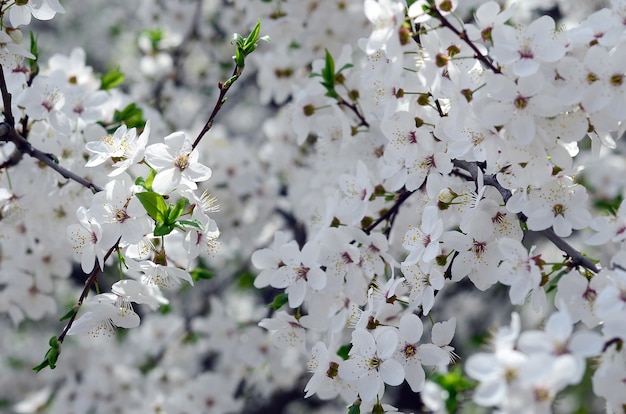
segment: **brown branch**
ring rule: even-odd
[[[383,221],[392,219],[397,213],[400,207],[415,191],[410,191],[404,190],[399,196],[392,207],[382,215],[375,221],[363,230],[366,234],[370,234],[372,230],[378,226]]]
[[[20,153],[29,155],[37,159],[56,171],[65,178],[72,180],[88,188],[94,192],[102,191],[102,188],[82,177],[59,165],[57,160],[53,155],[45,153],[32,146],[26,139],[15,130],[15,120],[12,113],[11,106],[11,95],[8,91],[3,67],[0,64],[0,91],[4,107],[4,112],[5,122],[0,123],[0,141],[9,142],[13,142]],[[19,162],[20,157],[15,153],[8,162],[4,166],[12,165]]]
[[[239,77],[243,73],[243,68],[235,66],[232,76],[225,82],[219,82],[218,87],[220,91],[217,101],[206,123],[196,139],[192,145],[192,149],[195,149],[203,137],[211,128],[213,124],[214,119],[226,100],[226,95],[230,87]]]
[[[369,129],[370,125],[369,124],[363,115],[360,111],[356,104],[351,104],[346,101],[340,97],[338,99],[338,105],[342,105],[348,108],[356,115],[359,120],[359,125],[357,125],[357,129],[359,126],[363,126]]]
[[[474,57],[480,61],[492,71],[497,74],[501,73],[500,69],[494,66],[492,62],[488,58],[482,54],[478,48],[469,38],[467,33],[465,29],[462,31],[458,30],[451,22],[446,19],[436,7],[432,7],[431,10],[435,13],[435,17],[441,22],[442,26],[447,28],[453,32],[463,41],[474,51],[475,55]]]
[[[97,280],[97,276],[101,271],[101,267],[103,267],[105,263],[99,264],[97,258],[94,268],[90,273],[88,277],[85,282],[85,285],[77,303],[74,307],[74,311],[67,324],[58,338],[58,342],[62,343],[64,339],[71,327],[75,321],[79,311],[83,303],[89,292],[91,287]],[[107,262],[106,261],[114,251],[118,249],[119,243],[119,239],[117,243],[108,250],[104,258],[103,262]]]
[[[57,172],[63,177],[74,181],[95,192],[102,191],[102,188],[90,181],[65,168],[58,164],[58,160],[51,154],[46,153],[32,146],[26,139],[16,132],[14,128],[7,123],[0,123],[0,141],[13,142],[20,153],[27,154],[39,160]]]
[[[4,74],[4,68],[0,64],[0,90],[4,107],[4,113],[5,121],[13,128],[15,123],[12,111],[12,99],[11,95],[8,91]]]
[[[559,236],[555,234],[552,228],[536,232],[541,234],[549,240],[569,257],[571,258],[574,266],[582,266],[596,273],[600,271],[597,265],[592,261],[583,255],[576,249]],[[497,189],[500,193],[505,204],[512,195],[511,191],[503,187],[497,180],[496,175],[484,175],[484,184],[489,185]],[[470,162],[462,160],[452,160],[455,167],[460,168],[466,171],[472,176],[472,180],[476,183],[479,166],[474,162]],[[522,213],[518,214],[521,220],[525,220],[525,216]]]

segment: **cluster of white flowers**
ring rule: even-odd
[[[1,370],[0,403],[15,412],[103,413],[108,412],[270,412],[278,400],[286,412],[304,412],[317,404],[319,412],[453,412],[476,404],[503,413],[571,412],[585,409],[619,413],[626,407],[626,234],[625,173],[620,137],[626,124],[626,1],[614,0],[578,22],[544,16],[528,21],[529,5],[491,1],[412,0],[285,1],[145,0],[136,5],[95,1],[93,7],[50,0],[0,2],[0,87],[3,115],[0,125],[0,316]],[[55,35],[21,38],[37,20],[67,19]],[[95,20],[83,45],[73,32],[87,17]],[[42,58],[55,45],[83,46]],[[116,62],[103,76],[93,69],[110,61]],[[269,35],[272,43],[255,46],[261,35]],[[233,32],[250,33],[247,37],[224,38]],[[486,329],[511,320],[490,335]],[[408,404],[402,393],[420,395]],[[482,335],[482,349],[471,342]]]

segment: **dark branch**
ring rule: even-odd
[[[494,66],[492,62],[485,56],[481,53],[477,46],[469,39],[466,30],[461,31],[458,29],[444,17],[436,7],[432,7],[433,12],[436,14],[436,18],[441,22],[442,26],[447,28],[453,32],[473,50],[475,54],[475,58],[477,59],[496,74],[501,74],[501,70]]]
[[[74,322],[82,305],[88,294],[92,285],[97,281],[97,277],[101,271],[101,267],[104,267],[104,263],[98,263],[98,260],[96,258],[96,263],[93,270],[90,273],[85,282],[85,285],[77,303],[74,307],[74,311],[67,324],[58,338],[58,342],[62,343],[64,339]],[[109,249],[104,257],[104,262],[109,258],[112,253],[118,249],[119,239],[114,246]]]
[[[569,257],[571,258],[575,266],[583,266],[597,274],[600,270],[594,262],[587,258],[563,239],[555,234],[551,228],[537,232],[544,236]],[[484,184],[494,187],[499,191],[505,204],[512,195],[511,191],[503,187],[497,180],[496,175],[484,175]],[[471,175],[474,182],[477,180],[479,166],[474,162],[470,162],[462,160],[452,160],[455,167],[460,168],[466,171]],[[520,220],[526,217],[520,214]]]
[[[400,207],[415,191],[411,191],[403,190],[403,191],[395,202],[393,206],[370,225],[363,230],[366,234],[370,234],[372,230],[378,226],[383,221],[392,219],[397,213]]]
[[[202,130],[192,145],[192,149],[195,149],[203,137],[211,128],[213,124],[215,117],[226,101],[226,95],[230,87],[239,77],[243,73],[243,68],[235,66],[232,76],[225,82],[219,82],[218,86],[220,90],[220,94],[219,95],[215,105],[207,121]]]

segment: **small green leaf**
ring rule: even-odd
[[[178,219],[189,206],[190,204],[188,199],[182,196],[176,203],[173,208],[169,211],[167,223],[172,223]]]
[[[288,296],[286,293],[282,293],[275,296],[273,302],[268,305],[267,306],[275,310],[279,309],[288,302]]]
[[[335,75],[334,64],[334,60],[328,49],[325,49],[325,66],[323,70],[322,69],[322,74],[325,80],[328,82],[334,83]]]
[[[101,83],[100,90],[109,90],[115,88],[119,86],[124,82],[125,77],[118,66],[118,68],[107,73],[101,76]]]
[[[199,220],[195,219],[190,220],[184,219],[180,219],[182,220],[177,220],[175,223],[177,227],[184,231],[186,231],[190,228],[200,231],[201,231],[205,230],[202,224]]]
[[[144,188],[146,188],[146,184],[145,180],[142,176],[138,176],[140,177],[137,177],[134,183],[135,185],[140,186]]]
[[[167,235],[171,233],[174,229],[175,225],[171,223],[167,223],[157,222],[155,226],[155,228],[153,232],[154,236],[158,237]]]
[[[339,73],[340,73],[345,70],[353,67],[353,64],[348,63],[344,65],[336,72]]]
[[[201,279],[207,280],[212,279],[215,275],[215,273],[209,269],[199,267],[190,271],[191,278],[195,281],[197,281]]]
[[[49,366],[48,360],[46,359],[44,359],[40,364],[34,367],[33,366],[33,370],[36,372],[39,372],[45,368]]]
[[[154,219],[158,223],[164,223],[167,216],[168,208],[164,200],[162,195],[154,192],[144,192],[140,193],[137,193],[136,196],[140,201],[146,210],[149,216]]]
[[[349,408],[348,414],[360,414],[360,404],[361,404],[360,400],[356,400],[358,401],[353,404]]]
[[[122,111],[115,110],[113,119],[116,123],[121,124],[125,124],[129,128],[143,128],[146,122],[143,118],[143,113],[142,109],[138,107],[135,103],[131,103],[121,110]]]
[[[57,336],[50,337],[49,343],[50,347],[45,356],[43,361],[40,364],[33,368],[34,371],[39,372],[46,367],[50,367],[50,369],[56,369],[56,363],[61,352],[61,344],[58,340]]]
[[[237,286],[241,289],[249,289],[253,287],[254,287],[254,285],[255,275],[249,271],[245,271],[238,275]]]
[[[337,351],[337,355],[339,356],[344,360],[348,360],[349,358],[349,353],[352,348],[352,344],[348,343],[341,346]]]
[[[35,76],[38,75],[39,71],[38,59],[39,55],[38,46],[38,35],[37,37],[31,29],[30,34],[30,53],[36,57],[33,59],[27,59],[30,66],[31,76]]]
[[[65,314],[60,318],[60,321],[63,321],[71,318],[76,312],[76,307],[74,306]]]
[[[49,341],[49,345],[53,348],[58,349],[60,346],[60,342],[59,344],[57,336],[52,336]]]
[[[151,170],[151,171],[147,178],[145,180],[145,188],[150,191],[152,191],[152,186],[154,178],[156,175],[156,170],[152,169]]]
[[[163,304],[161,305],[160,305],[159,309],[158,309],[161,314],[166,314],[170,313],[172,309],[170,304]]]

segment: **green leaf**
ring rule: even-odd
[[[249,289],[253,287],[254,287],[254,285],[255,275],[249,271],[245,271],[238,275],[237,284],[237,286],[241,289]]]
[[[31,29],[30,34],[30,53],[36,57],[33,59],[27,59],[30,66],[31,76],[36,76],[39,72],[39,66],[37,61],[39,56],[38,45],[38,35],[37,37]]]
[[[107,73],[101,76],[101,83],[100,90],[109,90],[117,87],[122,84],[125,78],[124,74],[121,71],[118,66],[118,68]]]
[[[269,307],[275,310],[279,309],[288,302],[288,296],[286,293],[282,293],[275,296],[273,302],[267,305]]]
[[[349,409],[348,414],[360,414],[360,401],[358,401],[349,407]]]
[[[245,64],[245,58],[256,49],[260,40],[269,41],[271,40],[267,35],[259,38],[260,26],[260,19],[257,23],[249,35],[245,38],[239,34],[235,33],[231,42],[236,45],[235,57],[234,55],[233,58],[238,68],[244,68]]]
[[[339,73],[340,73],[345,70],[353,67],[353,64],[348,63],[344,65],[336,72]]]
[[[156,175],[156,170],[152,169],[151,170],[151,171],[147,178],[145,180],[145,188],[150,191],[152,191],[152,186],[154,178]]]
[[[330,53],[326,48],[325,53],[325,66],[322,70],[322,76],[327,84],[334,88],[335,76],[334,63],[334,59]]]
[[[206,268],[200,267],[199,267],[190,271],[191,278],[195,281],[197,281],[201,279],[207,280],[212,279],[215,275],[215,273],[211,270]]]
[[[202,224],[199,220],[195,219],[190,220],[184,219],[180,219],[182,220],[177,220],[175,223],[177,227],[184,231],[188,231],[190,227],[191,228],[195,229],[199,231],[205,230]]]
[[[138,107],[135,103],[131,103],[121,110],[122,111],[115,110],[113,119],[117,123],[121,124],[125,124],[129,128],[143,128],[146,122],[143,118],[143,113],[142,109]]]
[[[164,200],[162,195],[154,192],[144,192],[140,193],[137,193],[136,196],[140,201],[146,210],[149,216],[154,219],[158,223],[164,223],[167,216],[168,208]]]
[[[167,222],[172,223],[178,219],[189,206],[190,204],[188,199],[184,197],[181,197],[169,212]]]
[[[349,353],[352,348],[352,344],[348,343],[341,346],[337,351],[337,355],[339,356],[344,360],[348,360],[349,358]]]
[[[176,227],[174,223],[169,223],[157,222],[154,229],[153,234],[157,237],[164,236],[171,233],[174,229]]]
[[[56,363],[61,352],[61,344],[58,340],[57,336],[50,337],[49,343],[50,347],[45,356],[43,361],[40,364],[33,368],[34,371],[39,372],[46,367],[50,367],[50,369],[56,369]]]
[[[172,310],[171,306],[168,302],[168,304],[163,304],[159,306],[159,309],[158,309],[161,314],[169,314]]]
[[[256,44],[258,40],[258,37],[260,29],[260,20],[257,20],[257,22],[254,28],[248,37],[244,39],[244,46],[243,48],[247,55],[248,54],[252,52],[253,52],[256,47]]]
[[[62,321],[69,319],[74,315],[76,311],[76,307],[74,305],[68,312],[62,316],[59,320]]]
[[[49,366],[48,360],[46,359],[44,359],[40,364],[34,367],[33,366],[33,370],[36,372],[39,372],[45,368]]]

